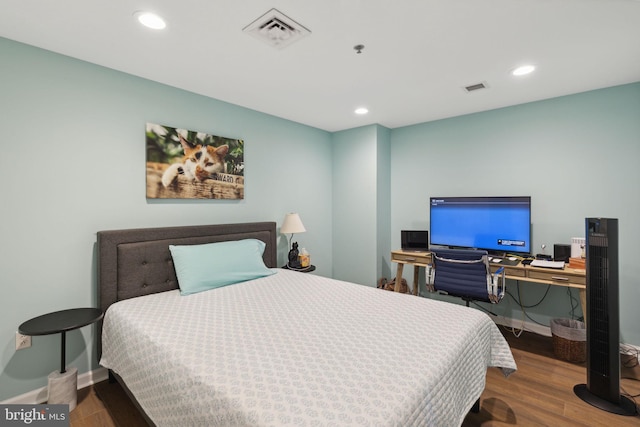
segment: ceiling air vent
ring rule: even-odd
[[[243,31],[257,38],[278,49],[281,49],[304,37],[311,32],[306,28],[274,8],[269,11],[244,28]]]
[[[480,82],[482,83],[479,83],[467,86],[464,87],[465,91],[469,92],[473,92],[479,90],[487,88],[487,87],[486,83]]]

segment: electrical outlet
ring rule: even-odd
[[[18,350],[26,348],[31,347],[31,336],[21,334],[18,332],[16,332],[15,342],[16,350]]]

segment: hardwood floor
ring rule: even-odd
[[[594,407],[584,402],[573,393],[573,385],[586,382],[586,369],[584,364],[576,364],[563,361],[554,357],[551,338],[524,332],[519,339],[509,332],[502,330],[510,344],[519,370],[506,379],[498,369],[489,369],[486,388],[481,398],[481,411],[476,414],[470,413],[463,422],[463,427],[522,426],[582,426],[597,427],[640,426],[640,414],[632,417],[612,414]],[[70,427],[141,427],[145,425],[137,416],[126,415],[135,411],[125,396],[119,396],[114,407],[108,409],[96,394],[93,386],[79,391],[77,408],[70,415]],[[631,379],[621,379],[621,386],[629,395],[640,395],[640,381]],[[116,386],[114,393],[125,393]],[[640,398],[634,398],[639,403]],[[117,417],[113,414],[117,410]]]
[[[573,391],[574,385],[586,382],[586,368],[584,363],[578,364],[563,361],[556,358],[553,353],[552,338],[525,332],[519,339],[503,329],[503,333],[510,345],[519,370],[506,379],[498,369],[490,369],[487,374],[487,384],[481,399],[481,409],[479,414],[469,414],[463,423],[463,427],[480,426],[609,426],[640,426],[640,415],[631,417],[612,414],[589,405],[576,396]],[[640,381],[629,379],[621,379],[621,386],[629,394],[636,395],[640,393]]]
[[[78,399],[76,408],[70,414],[70,427],[120,427],[115,424],[111,414],[96,394],[93,385],[78,391]],[[132,425],[131,427],[137,427]]]

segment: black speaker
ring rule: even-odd
[[[563,261],[567,263],[569,262],[569,260],[571,253],[571,245],[567,244],[554,244],[554,261]]]

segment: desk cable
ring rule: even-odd
[[[513,336],[519,337],[525,329],[525,321],[527,318],[533,322],[539,325],[547,327],[547,325],[537,321],[530,316],[526,311],[527,308],[532,308],[537,306],[541,304],[544,299],[545,299],[551,288],[551,285],[547,285],[547,288],[544,294],[540,300],[534,304],[528,305],[523,304],[521,294],[520,281],[516,279],[516,283],[518,292],[518,296],[517,298],[511,293],[507,289],[506,293],[520,306],[522,313],[522,322],[520,328],[510,327],[504,327],[509,331],[515,335]]]
[[[576,309],[579,305],[580,304],[578,300],[574,297],[572,291],[571,293],[571,288],[567,287],[566,290],[567,294],[569,297],[571,306],[571,310],[569,313],[571,317],[571,319],[577,319],[583,321],[584,321],[584,312],[582,317],[580,317],[576,316],[575,311]]]

